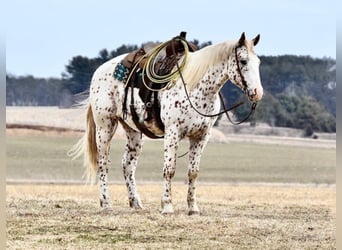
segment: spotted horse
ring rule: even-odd
[[[221,108],[219,92],[223,85],[229,80],[243,91],[251,103],[257,103],[263,97],[263,89],[260,78],[259,69],[260,60],[253,49],[259,40],[260,34],[248,41],[243,32],[239,40],[231,40],[208,46],[193,52],[186,50],[175,66],[173,72],[179,72],[172,79],[166,87],[158,90],[157,98],[160,105],[160,118],[164,126],[163,132],[151,125],[146,127],[153,133],[164,140],[163,189],[161,200],[162,214],[169,214],[174,212],[172,201],[171,183],[176,170],[177,151],[180,141],[185,138],[189,139],[187,181],[188,183],[187,202],[189,215],[200,213],[196,198],[196,182],[199,172],[200,161],[203,150],[207,143],[214,123]],[[114,76],[114,72],[127,55],[125,54],[112,59],[100,66],[93,75],[86,107],[86,130],[84,135],[69,153],[72,157],[84,156],[84,164],[87,168],[88,175],[94,179],[98,178],[100,193],[100,206],[105,210],[111,210],[108,182],[109,156],[111,141],[119,122],[120,122],[126,133],[126,145],[122,160],[122,169],[128,192],[129,206],[133,208],[142,208],[142,204],[138,194],[135,178],[135,173],[139,156],[142,150],[143,137],[132,117],[131,109],[122,105],[133,106],[141,121],[144,121],[145,112],[147,107],[140,97],[138,88],[132,88],[131,94],[126,94],[127,87],[125,81]]]

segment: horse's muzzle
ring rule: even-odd
[[[247,94],[248,98],[251,102],[256,102],[262,99],[263,93],[263,89],[260,89],[256,88],[254,89],[248,89],[246,94]]]

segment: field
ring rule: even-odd
[[[124,185],[111,185],[111,193],[113,200],[113,212],[101,213],[96,198],[98,188],[79,185],[10,185],[6,188],[8,193],[7,202],[7,245],[8,249],[332,249],[336,248],[335,229],[336,231],[335,189],[323,187],[282,187],[211,185],[201,185],[198,189],[199,205],[201,209],[201,216],[186,216],[186,186],[178,183],[173,187],[175,210],[175,215],[162,216],[159,210],[161,185],[140,184],[140,192],[144,206],[144,210],[132,210],[128,208],[126,194]]]
[[[82,129],[82,112],[75,110],[60,110],[56,108],[8,108],[6,116],[7,123],[13,124],[38,126],[40,130],[8,129],[6,138],[7,162],[7,249],[336,249],[336,186],[335,182],[336,162],[336,140],[317,140],[289,137],[278,137],[247,135],[224,135],[219,130],[215,132],[202,157],[197,193],[201,215],[187,216],[185,183],[187,160],[187,156],[177,159],[177,170],[173,187],[173,199],[175,214],[166,216],[160,215],[160,200],[162,189],[162,141],[146,140],[137,171],[137,182],[144,209],[134,210],[128,208],[127,194],[120,166],[124,143],[121,130],[113,142],[111,150],[110,189],[113,212],[102,212],[99,207],[97,186],[86,185],[82,177],[84,171],[81,159],[72,161],[65,155],[81,134],[75,132],[47,131],[48,127],[54,126],[75,129]],[[182,154],[187,151],[187,142],[183,142],[178,153]]]
[[[228,144],[209,143],[206,148],[202,157],[199,181],[209,182],[238,183],[244,182],[287,183],[335,184],[336,148],[329,148],[266,144],[259,144],[240,142],[233,142]],[[66,182],[83,182],[82,177],[84,170],[82,166],[82,159],[72,161],[67,156],[67,152],[77,140],[77,136],[47,135],[43,133],[35,135],[7,135],[7,181],[42,181],[55,183]],[[163,141],[145,141],[137,172],[137,180],[145,181],[161,181],[162,175],[162,163]],[[115,139],[111,148],[111,159],[110,180],[116,182],[122,182],[121,159],[124,147],[124,140]],[[187,168],[187,156],[177,159],[176,181],[184,182]],[[179,154],[187,153],[187,142],[183,142],[180,147]]]
[[[335,184],[336,152],[334,148],[236,142],[225,144],[209,143],[203,156],[197,192],[201,215],[188,217],[186,209],[186,156],[177,160],[178,167],[173,188],[175,215],[164,216],[160,214],[162,147],[162,141],[146,141],[137,173],[139,190],[144,206],[144,210],[133,210],[128,208],[126,189],[122,179],[120,164],[124,141],[119,139],[114,141],[112,147],[112,167],[110,173],[113,212],[102,212],[99,208],[97,186],[83,186],[81,160],[72,161],[66,157],[66,152],[77,139],[75,134],[43,133],[8,133],[6,139],[7,151],[7,249],[211,249],[336,249],[336,189]],[[187,143],[183,142],[180,153],[186,152]]]

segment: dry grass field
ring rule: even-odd
[[[28,134],[13,135],[9,133],[7,137],[7,172],[10,180],[7,185],[7,249],[257,249],[336,249],[336,219],[335,150],[327,148],[253,144],[247,143],[217,144],[209,144],[203,159],[198,189],[198,200],[201,211],[200,216],[188,216],[186,209],[186,187],[184,183],[186,168],[186,157],[178,160],[179,165],[173,190],[175,210],[175,215],[164,216],[160,214],[161,180],[162,142],[146,142],[137,176],[140,193],[144,206],[144,210],[133,210],[128,208],[126,188],[123,182],[119,165],[124,141],[120,140],[116,141],[112,151],[113,159],[110,179],[115,181],[110,188],[112,198],[113,212],[105,213],[100,211],[98,201],[98,188],[94,186],[57,184],[68,182],[81,182],[82,171],[81,160],[74,162],[65,157],[65,153],[76,140],[75,135],[40,134],[36,135]],[[28,184],[33,181],[55,183],[50,185],[38,184]],[[248,152],[250,157],[245,157],[244,152]]]
[[[97,200],[97,188],[92,186],[74,185],[7,185],[7,249],[336,249],[336,243],[336,189],[327,187],[283,186],[241,186],[219,185],[199,185],[198,194],[201,215],[188,216],[186,209],[186,186],[178,183],[173,187],[175,214],[164,216],[159,212],[161,189],[161,184],[142,184],[139,189],[144,206],[144,210],[133,210],[128,207],[125,185],[112,185],[110,189],[113,201],[113,212],[101,212]]]
[[[226,136],[222,139],[219,131],[215,133],[216,139],[209,143],[203,155],[197,192],[201,215],[187,216],[185,179],[186,173],[187,156],[177,160],[177,169],[173,191],[175,214],[164,216],[160,214],[162,150],[162,141],[146,141],[137,172],[138,188],[144,207],[141,211],[129,209],[125,184],[123,183],[120,163],[124,144],[120,130],[113,144],[111,154],[112,165],[109,178],[111,182],[110,189],[113,212],[100,211],[98,199],[98,187],[74,184],[83,182],[82,178],[83,170],[81,160],[72,161],[66,157],[66,152],[78,138],[78,133],[51,131],[35,131],[19,129],[9,129],[6,136],[7,162],[7,249],[336,249],[336,187],[335,182],[336,160],[336,141],[294,138],[265,137],[248,135]],[[80,130],[82,113],[76,110],[59,110],[55,108],[19,108],[7,109],[7,122],[14,124],[22,124],[64,127]],[[187,142],[180,146],[180,153],[186,152]]]

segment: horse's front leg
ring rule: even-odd
[[[135,179],[135,173],[138,161],[138,158],[141,152],[142,148],[142,143],[141,134],[129,128],[125,128],[126,134],[127,139],[126,144],[124,155],[122,159],[122,163],[123,173],[127,188],[129,202],[129,206],[133,208],[142,208],[141,200],[138,194]]]
[[[202,140],[196,139],[190,139],[189,159],[188,172],[188,195],[187,193],[188,213],[189,215],[198,214],[200,213],[199,209],[197,205],[196,196],[196,182],[198,175],[201,155],[206,144],[208,140],[206,139]]]
[[[168,133],[165,133],[164,142],[164,161],[163,172],[164,184],[164,188],[161,200],[162,214],[169,214],[174,212],[172,202],[171,181],[175,173],[176,165],[176,155],[178,147],[179,139],[177,131],[168,131]]]

